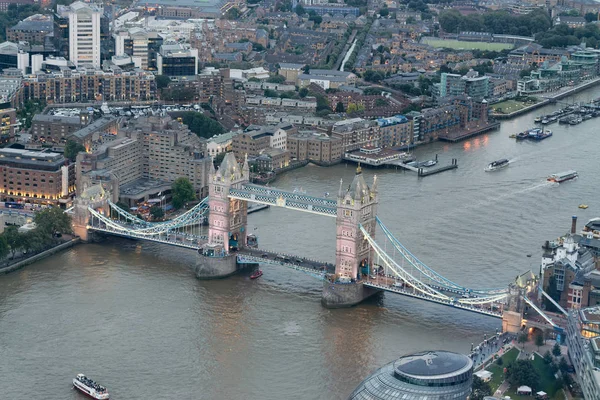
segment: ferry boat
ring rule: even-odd
[[[549,176],[546,180],[559,183],[569,180],[574,179],[578,177],[578,173],[573,170],[555,174]]]
[[[103,400],[109,399],[109,394],[106,388],[100,385],[92,380],[88,378],[83,374],[77,374],[76,378],[73,379],[73,386],[78,390],[85,394],[94,399]]]
[[[261,269],[257,270],[250,275],[250,279],[256,279],[263,275],[263,273]]]
[[[509,165],[509,160],[507,159],[502,159],[500,160],[494,161],[487,166],[485,170],[486,171],[492,171],[500,169],[505,167]]]

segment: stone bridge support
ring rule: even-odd
[[[229,193],[232,188],[238,188],[242,185],[249,182],[249,168],[247,160],[241,166],[237,161],[232,153],[227,153],[218,169],[214,169],[212,162],[209,177],[209,222],[208,243],[199,251],[195,271],[198,279],[213,279],[224,278],[236,273],[238,269],[236,251],[239,248],[246,246],[247,229],[247,201],[229,198]]]
[[[359,166],[353,181],[345,191],[341,180],[338,195],[336,225],[336,261],[335,276],[323,286],[322,305],[328,308],[350,307],[380,291],[375,289],[363,287],[360,279],[363,274],[372,272],[373,251],[360,230],[359,225],[363,226],[371,236],[375,236],[377,204],[378,205],[377,180],[375,176],[371,188],[365,181]]]
[[[523,318],[524,301],[521,297],[523,294],[523,289],[515,285],[511,285],[509,288],[509,294],[507,307],[503,310],[502,323],[502,328],[503,332],[512,333],[517,333],[521,331]]]

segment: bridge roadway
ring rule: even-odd
[[[472,312],[486,315],[497,318],[502,318],[502,311],[493,309],[483,305],[472,305],[438,299],[428,296],[413,289],[408,285],[406,283],[401,285],[402,280],[397,280],[392,277],[382,276],[377,276],[373,277],[369,277],[362,282],[366,286],[383,290],[439,304]],[[444,293],[450,296],[453,294]],[[435,289],[439,291],[436,287]]]
[[[326,273],[335,273],[335,266],[331,263],[309,259],[302,257],[284,254],[276,252],[255,248],[246,247],[241,249],[236,252],[239,264],[257,263],[275,265],[279,265],[307,273],[319,279],[324,279]]]

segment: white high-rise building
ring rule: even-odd
[[[69,59],[77,66],[85,64],[91,64],[98,69],[101,66],[100,59],[100,25],[100,21],[103,10],[100,6],[93,4],[87,4],[80,1],[72,3],[68,10],[69,26]]]

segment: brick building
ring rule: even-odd
[[[300,160],[308,160],[316,164],[323,165],[332,165],[340,162],[342,158],[342,138],[331,137],[322,132],[300,132],[287,137],[287,146],[291,157]]]
[[[0,152],[0,200],[5,201],[42,204],[68,204],[75,191],[75,173],[74,164],[69,164],[62,155],[58,153],[9,148],[2,148]]]

